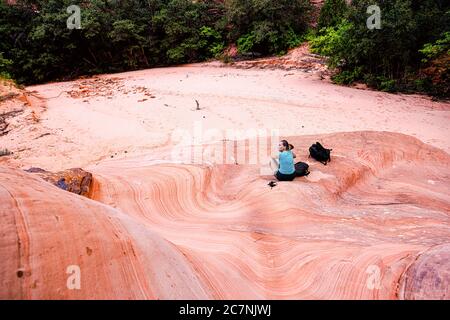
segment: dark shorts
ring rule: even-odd
[[[289,175],[283,174],[278,171],[277,172],[275,175],[276,178],[280,181],[292,181],[296,178],[296,174],[294,171],[294,173]]]

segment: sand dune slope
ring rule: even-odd
[[[259,176],[259,165],[183,165],[160,161],[169,155],[158,154],[158,160],[147,157],[108,160],[87,169],[95,176],[91,200],[65,192],[27,173],[13,169],[0,168],[1,227],[0,255],[9,257],[0,261],[1,298],[56,298],[157,299],[180,298],[383,299],[450,298],[448,264],[450,253],[450,155],[406,135],[383,132],[354,132],[316,136],[290,137],[301,160],[307,160],[306,147],[317,139],[333,147],[333,160],[327,167],[311,161],[312,175],[289,183],[280,183],[273,189],[267,186],[268,178]],[[67,288],[67,266],[80,266],[81,286],[78,291]]]

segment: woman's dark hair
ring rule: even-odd
[[[294,146],[290,144],[289,144],[287,140],[281,140],[281,142],[286,149],[286,150],[290,150],[294,149]]]

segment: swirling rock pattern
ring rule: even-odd
[[[2,231],[0,254],[5,258],[0,263],[1,298],[164,299],[231,299],[440,299],[449,297],[448,257],[450,250],[450,155],[406,135],[384,132],[355,132],[316,136],[293,137],[288,140],[295,145],[300,160],[307,161],[306,147],[317,140],[334,149],[332,162],[327,166],[309,160],[312,175],[289,182],[281,182],[273,189],[267,186],[267,178],[259,176],[259,165],[186,165],[169,163],[169,153],[106,161],[86,169],[94,174],[90,200],[65,192],[27,173],[0,167],[0,188]],[[80,290],[68,290],[66,267],[77,264],[82,272]]]

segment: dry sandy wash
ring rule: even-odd
[[[320,80],[318,74],[292,70],[239,69],[207,64],[141,71],[28,88],[28,103],[39,117],[33,123],[11,122],[8,133],[0,137],[0,147],[14,151],[14,155],[0,159],[0,298],[25,299],[414,299],[450,299],[450,125],[450,104],[415,96],[395,95],[336,86]],[[312,175],[289,182],[282,182],[272,189],[267,184],[271,178],[259,175],[264,159],[257,164],[180,164],[172,156],[175,129],[195,131],[195,123],[205,130],[277,129],[295,145],[299,160],[310,162]],[[80,166],[94,175],[89,198],[66,192],[23,170],[33,166],[54,171]],[[307,149],[315,140],[333,148],[332,161],[327,167],[307,159]],[[80,289],[70,290],[71,285],[73,265],[80,268]],[[238,144],[233,151],[250,157],[249,144]],[[208,147],[224,144],[210,136],[201,141]]]

